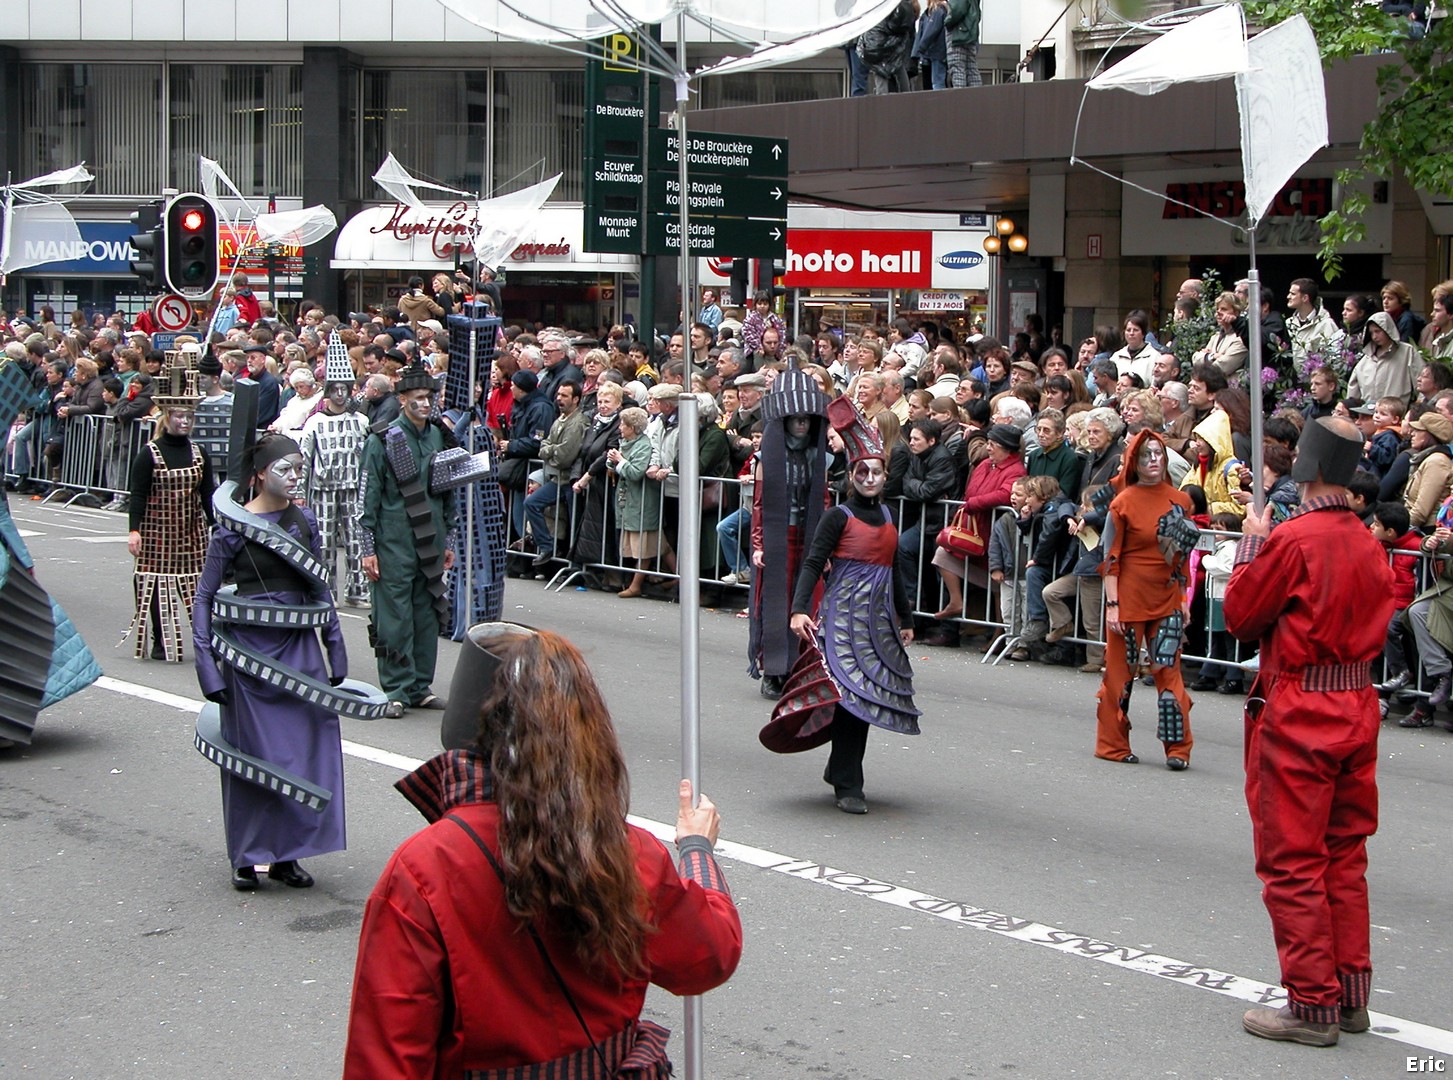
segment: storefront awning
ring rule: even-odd
[[[453,268],[457,260],[470,260],[470,216],[474,211],[471,203],[460,201],[428,205],[424,212],[399,204],[389,204],[368,208],[348,220],[338,234],[331,266],[335,269],[371,269],[433,271]],[[583,209],[577,205],[552,205],[542,208],[535,230],[505,261],[506,269],[577,273],[634,273],[639,271],[639,259],[634,256],[583,251]]]

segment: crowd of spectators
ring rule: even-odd
[[[887,498],[898,506],[899,564],[913,597],[920,643],[954,649],[976,635],[1012,631],[1012,657],[1100,669],[1100,494],[1117,472],[1128,436],[1149,427],[1167,438],[1170,479],[1191,494],[1202,528],[1232,534],[1258,486],[1280,521],[1297,510],[1297,490],[1288,475],[1301,427],[1321,415],[1347,416],[1364,430],[1365,456],[1353,491],[1358,511],[1400,550],[1442,551],[1453,539],[1453,284],[1437,285],[1425,320],[1400,282],[1387,282],[1378,301],[1354,294],[1333,318],[1310,279],[1292,281],[1283,306],[1265,289],[1258,318],[1249,318],[1246,282],[1224,292],[1208,279],[1183,282],[1171,316],[1158,328],[1141,309],[1077,343],[1063,343],[1034,316],[1012,334],[956,336],[933,322],[899,318],[890,326],[834,327],[793,337],[763,292],[746,312],[721,308],[710,289],[684,330],[660,342],[638,340],[626,325],[584,333],[506,323],[498,333],[496,357],[477,391],[478,416],[491,430],[509,500],[513,575],[548,578],[567,566],[627,598],[673,592],[679,503],[677,455],[681,396],[695,395],[703,500],[703,566],[719,602],[729,603],[752,575],[750,482],[763,398],[788,366],[807,369],[830,398],[846,394],[882,432],[889,450]],[[379,427],[398,415],[392,381],[415,358],[439,375],[449,363],[443,324],[424,302],[341,318],[305,301],[291,326],[263,306],[210,343],[180,338],[183,352],[210,352],[219,365],[218,393],[243,372],[265,386],[261,425],[293,432],[321,405],[326,343],[336,335],[355,368],[354,407]],[[77,415],[110,414],[119,427],[145,419],[165,358],[120,314],[63,330],[46,309],[35,320],[11,316],[4,325],[4,353],[30,372],[37,397],[12,434],[6,484],[39,491],[65,452],[67,426]],[[1403,621],[1389,671],[1437,675],[1453,643],[1453,606],[1444,643],[1440,617],[1429,618],[1409,599],[1426,643]],[[1252,332],[1261,336],[1265,410],[1262,476],[1253,476],[1247,358]],[[1235,647],[1216,631],[1214,605],[1193,614],[1192,654],[1232,660]],[[960,508],[984,538],[982,553],[965,557],[939,546],[939,533]],[[1193,564],[1192,594],[1207,605],[1222,569],[1211,550]],[[1208,664],[1194,687],[1243,688],[1239,667]],[[829,488],[843,492],[845,458],[830,437]],[[113,443],[95,483],[125,472]],[[425,294],[453,293],[446,278]]]

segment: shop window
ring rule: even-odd
[[[552,201],[579,201],[582,197],[584,78],[582,71],[503,70],[495,72],[493,192],[512,191],[558,173],[563,174],[552,196]]]
[[[363,73],[363,98],[361,126],[363,197],[369,201],[387,198],[369,179],[389,152],[414,176],[461,190],[477,193],[484,185],[489,113],[489,79],[487,71],[368,70]],[[424,193],[424,199],[448,199],[445,193]]]
[[[90,193],[132,195],[158,192],[166,184],[163,166],[162,85],[163,69],[161,64],[42,64],[21,64],[19,110],[21,173],[25,178],[86,162],[97,179]]]
[[[302,68],[297,65],[232,65],[170,64],[168,73],[169,107],[170,183],[183,190],[195,190],[200,182],[197,160],[201,154],[217,161],[245,196],[298,195],[302,190]]]

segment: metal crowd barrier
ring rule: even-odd
[[[48,486],[50,491],[45,501],[67,503],[85,494],[119,497],[128,494],[130,464],[154,433],[154,420],[146,418],[124,423],[111,416],[84,415],[71,418],[48,429],[38,422],[26,437],[23,452],[13,439],[5,463],[6,476]],[[48,436],[58,431],[64,435],[61,443],[49,443]],[[18,467],[23,454],[29,458],[29,467],[22,473]]]

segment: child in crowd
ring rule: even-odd
[[[1235,644],[1224,628],[1220,605],[1234,566],[1237,537],[1217,537],[1215,550],[1200,560],[1200,570],[1205,576],[1205,594],[1207,598],[1207,662],[1201,666],[1197,680],[1188,687],[1193,691],[1204,692],[1214,689],[1224,694],[1242,694],[1244,690],[1242,669],[1234,663],[1220,663],[1234,656]],[[1213,530],[1224,533],[1239,533],[1243,521],[1232,513],[1211,514],[1210,525]]]
[[[1303,417],[1308,421],[1332,415],[1336,406],[1339,383],[1336,371],[1325,365],[1313,371],[1310,380],[1310,390],[1311,400],[1302,410]]]
[[[1402,439],[1402,421],[1406,410],[1402,399],[1392,396],[1380,398],[1373,406],[1361,405],[1354,413],[1355,422],[1364,436],[1364,452],[1360,467],[1374,474],[1380,479],[1386,475],[1399,452]]]
[[[1026,511],[1029,477],[1021,477],[1013,482],[1009,501],[1013,514],[999,514],[991,528],[987,552],[988,567],[991,582],[999,587],[1000,618],[1006,623],[1010,635],[1016,635],[1023,625],[1022,608],[1023,591],[1018,585],[1027,557],[1027,540],[1030,515]],[[1011,654],[1011,658],[1028,659],[1028,649],[1022,647]]]
[[[1381,715],[1386,718],[1392,698],[1412,682],[1412,670],[1415,664],[1414,647],[1411,633],[1404,620],[1405,609],[1412,603],[1417,590],[1416,571],[1422,537],[1411,529],[1408,509],[1400,502],[1379,502],[1374,508],[1370,532],[1388,552],[1394,574],[1394,594],[1396,607],[1388,626],[1384,655],[1386,679],[1376,687],[1381,698]]]
[[[1066,523],[1066,532],[1079,543],[1070,546],[1073,568],[1051,582],[1042,592],[1052,633],[1056,642],[1074,631],[1075,618],[1070,607],[1071,598],[1076,599],[1087,638],[1098,640],[1102,630],[1103,580],[1098,571],[1104,556],[1100,533],[1104,520],[1103,512],[1095,510],[1095,499],[1106,485],[1090,485],[1081,495],[1078,515]],[[1103,660],[1103,645],[1086,645],[1086,661],[1081,670],[1087,673],[1099,673]],[[1046,654],[1046,662],[1057,662],[1059,658]]]

